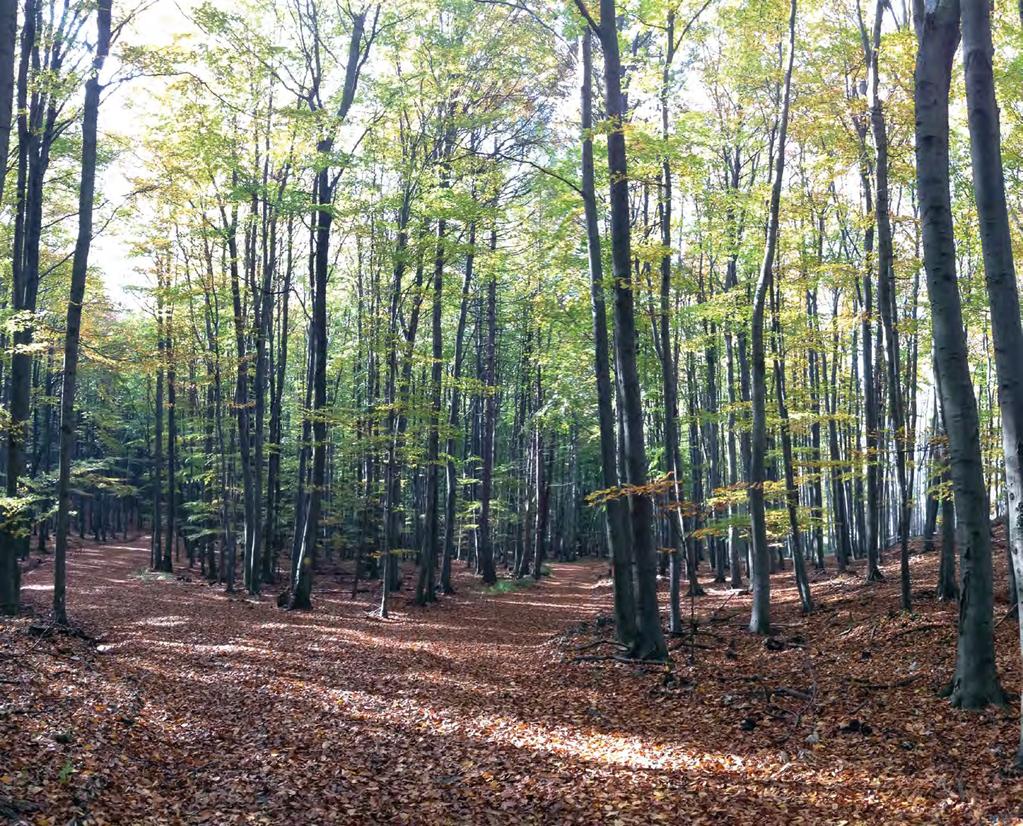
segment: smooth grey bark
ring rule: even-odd
[[[426,457],[426,473],[425,538],[423,546],[419,550],[419,567],[415,599],[417,604],[422,605],[435,601],[435,568],[440,540],[439,529],[438,494],[439,433],[442,398],[443,358],[442,317],[442,298],[445,258],[446,220],[442,217],[438,221],[434,262],[432,297],[432,355],[430,375],[430,400]]]
[[[493,478],[497,408],[496,392],[497,376],[496,354],[497,334],[497,279],[495,273],[488,278],[486,304],[486,332],[483,379],[485,385],[480,439],[481,447],[481,482],[480,489],[479,546],[477,552],[477,564],[482,581],[491,586],[497,582],[490,515],[493,492]],[[490,240],[490,250],[495,251],[497,243],[496,223],[491,229]]]
[[[601,463],[601,477],[603,488],[609,490],[619,485],[619,478],[611,377],[610,354],[602,254],[596,201],[593,147],[592,72],[592,38],[588,30],[582,37],[581,127],[582,133],[581,184],[586,228],[594,344],[594,367],[596,384]],[[624,501],[612,496],[604,506],[604,526],[612,561],[615,617],[617,640],[631,649],[636,644],[636,598],[632,575],[631,543]]]
[[[795,579],[803,612],[808,613],[814,609],[806,567],[801,531],[798,518],[799,492],[795,477],[792,442],[785,388],[785,368],[778,311],[777,289],[772,292],[772,315],[775,394],[779,413],[787,512],[789,520],[790,541]]]
[[[1007,516],[1008,537],[1015,580],[1014,598],[1019,611],[1023,611],[1023,449],[1023,330],[1005,193],[1005,182],[1002,164],[999,116],[994,83],[990,4],[976,0],[961,0],[962,41],[974,190],[978,216],[998,383],[998,400],[1001,416],[1006,491],[1009,509]],[[1022,725],[1016,763],[1023,768],[1023,729]],[[1020,645],[1023,650],[1023,625],[1019,623]]]
[[[961,583],[956,668],[951,687],[952,704],[971,709],[1005,701],[998,680],[994,653],[992,575],[989,509],[980,448],[978,410],[971,377],[956,272],[956,256],[949,186],[949,94],[952,62],[959,40],[959,3],[954,0],[941,0],[925,8],[923,0],[916,0],[913,12],[919,50],[915,75],[917,185],[922,223],[923,256],[931,307],[936,372],[947,434],[957,517]]]
[[[746,364],[740,364],[741,377],[737,379],[736,374],[737,351],[745,339],[745,334],[741,327],[737,333],[733,333],[732,328],[726,325],[725,330],[726,361],[728,396],[727,440],[728,484],[734,488],[749,472],[749,434],[744,428],[741,435],[742,453],[742,465],[741,469],[736,433],[737,427],[736,406],[740,398],[748,401]],[[745,557],[748,543],[741,542],[736,522],[741,511],[741,506],[729,503],[728,546],[731,588],[742,588],[741,558]],[[738,256],[743,227],[743,222],[739,220],[734,206],[729,198],[726,216],[729,233],[730,248],[724,286],[725,291],[733,291],[738,289]],[[727,179],[730,192],[738,193],[741,169],[741,149],[736,145],[727,156]],[[741,380],[742,387],[737,389],[736,384]],[[737,336],[740,344],[736,343]]]
[[[900,593],[902,610],[911,611],[911,601],[908,540],[911,505],[907,464],[907,443],[908,433],[901,378],[901,359],[895,300],[894,265],[894,250],[890,211],[888,144],[887,124],[879,89],[879,55],[885,0],[878,0],[869,39],[861,13],[860,24],[865,58],[868,63],[868,96],[869,114],[875,149],[875,217],[877,229],[877,268],[878,302],[884,338],[887,371],[888,411],[896,457],[896,473],[899,501],[897,505],[900,552]],[[875,564],[868,564],[868,579],[876,579],[879,573]]]
[[[658,322],[654,327],[654,343],[661,366],[664,413],[663,432],[665,467],[671,482],[670,504],[675,508],[667,514],[669,551],[669,632],[676,635],[682,631],[680,588],[682,558],[685,553],[682,507],[683,497],[680,484],[681,466],[679,451],[678,418],[677,366],[674,360],[670,332],[672,172],[666,149],[669,131],[668,87],[671,64],[675,55],[674,9],[667,15],[666,46],[660,93],[661,137],[665,145],[665,153],[661,166],[661,182],[658,205],[662,250],[660,261],[660,280]]]
[[[621,400],[620,421],[623,431],[625,482],[634,490],[646,485],[647,462],[643,426],[642,400],[637,362],[637,339],[633,288],[628,168],[624,127],[626,110],[622,87],[623,68],[619,52],[617,20],[614,0],[600,0],[600,22],[593,20],[583,4],[577,0],[577,5],[594,28],[601,43],[604,59],[605,110],[609,121],[607,136],[612,267],[614,279],[615,364],[617,385]],[[667,655],[667,648],[660,622],[656,583],[657,563],[653,529],[653,510],[651,498],[644,494],[628,496],[629,514],[636,581],[636,641],[630,653],[640,659],[663,660]]]
[[[814,416],[811,426],[810,441],[811,459],[814,471],[810,481],[810,493],[811,531],[815,568],[821,571],[825,570],[824,557],[824,540],[823,481],[821,439],[821,406],[820,401],[823,388],[820,375],[821,365],[817,348],[820,341],[820,330],[818,320],[817,291],[815,287],[806,291],[807,314],[813,335],[813,342],[809,349],[807,370],[812,402],[811,410]],[[818,262],[822,259],[823,232],[818,233]],[[819,222],[823,225],[823,214]]]
[[[837,371],[839,358],[839,335],[837,323],[840,292],[835,291],[832,308],[832,340],[831,344],[832,360],[827,392],[825,392],[825,411],[828,416],[828,438],[831,467],[830,478],[834,521],[835,543],[834,554],[839,572],[845,571],[852,552],[850,505],[841,471],[841,453],[837,421],[838,393]],[[821,353],[822,373],[826,378],[829,374],[826,353]]]
[[[10,146],[10,140],[14,119],[13,111],[15,78],[15,62],[17,35],[17,12],[18,0],[0,0],[0,157],[6,167]],[[3,198],[6,175],[0,175],[0,203]]]
[[[791,0],[789,20],[789,44],[779,122],[774,174],[769,205],[767,235],[764,258],[760,270],[754,295],[751,342],[752,348],[752,429],[749,498],[752,528],[751,581],[753,596],[749,631],[764,635],[770,631],[770,553],[767,540],[764,484],[767,478],[766,471],[767,429],[766,422],[766,362],[764,338],[764,315],[773,272],[778,239],[780,204],[785,165],[785,156],[795,45],[796,0]]]
[[[875,255],[876,220],[872,220],[865,229],[863,236],[863,254],[864,266],[858,298],[860,303],[860,325],[862,369],[859,374],[863,416],[863,428],[856,428],[857,454],[862,442],[865,452],[866,499],[865,507],[861,479],[857,475],[858,543],[865,545],[857,556],[866,556],[867,562],[866,578],[870,581],[881,580],[883,576],[879,568],[880,502],[881,488],[879,460],[880,418],[878,389],[875,378],[873,271]],[[859,171],[866,215],[875,217],[872,168],[867,152],[868,118],[857,117],[854,122],[860,145]]]
[[[29,105],[29,65],[40,60],[36,35],[38,10],[37,0],[25,0],[24,23],[22,28],[17,80],[18,146],[16,189],[17,200],[12,255],[11,288],[11,309],[17,312],[35,313],[35,292],[38,287],[38,232],[33,230],[36,200],[41,199],[41,178],[48,161],[48,146],[53,137],[41,133],[43,108],[39,95],[33,94]],[[13,500],[19,496],[19,480],[25,469],[25,442],[29,407],[31,356],[25,349],[31,341],[31,327],[16,330],[11,337],[15,349],[11,357],[10,378],[7,386],[9,419],[6,442],[6,496]],[[19,509],[4,514],[0,529],[0,613],[16,614],[20,606],[20,557],[27,544],[27,521]],[[52,123],[47,117],[48,131],[52,131]]]
[[[53,606],[53,619],[56,624],[67,625],[66,598],[66,562],[70,504],[70,480],[71,462],[75,439],[75,397],[82,313],[93,230],[93,215],[97,158],[97,131],[101,89],[99,75],[109,51],[111,34],[111,0],[98,0],[96,49],[90,73],[86,82],[83,109],[81,167],[79,186],[78,231],[72,262],[71,281],[66,319],[62,389],[61,395]]]
[[[249,358],[247,350],[247,326],[242,302],[240,280],[240,254],[237,241],[238,217],[237,205],[232,205],[229,216],[227,209],[222,204],[221,213],[229,260],[230,286],[233,312],[232,316],[235,336],[236,368],[234,405],[236,429],[241,460],[244,531],[243,562],[243,581],[250,594],[258,593],[258,582],[254,583],[253,576],[258,576],[258,567],[252,553],[256,519],[255,484],[252,455],[249,395]],[[232,187],[238,187],[237,171],[232,174]]]
[[[447,458],[445,464],[445,527],[441,573],[441,588],[445,594],[455,593],[451,582],[451,563],[454,553],[456,520],[457,481],[455,459],[456,444],[455,435],[459,428],[459,414],[461,402],[460,383],[462,366],[466,323],[474,269],[476,234],[476,224],[473,220],[469,228],[468,250],[466,257],[455,338],[455,349],[451,372],[452,386],[448,418],[449,434],[446,445]]]
[[[384,475],[383,546],[382,551],[380,617],[388,618],[388,602],[393,578],[392,567],[395,563],[391,555],[400,541],[400,531],[397,514],[400,495],[400,480],[397,465],[397,439],[395,431],[398,418],[396,407],[398,396],[399,327],[404,273],[407,267],[408,227],[410,218],[413,192],[412,184],[406,180],[403,190],[402,203],[398,213],[398,229],[396,241],[388,322],[387,357],[387,367],[384,388],[384,400],[388,410],[385,426],[387,437],[386,459],[384,465]],[[415,321],[418,322],[418,302],[415,311]]]
[[[164,332],[166,367],[167,407],[167,467],[168,473],[167,496],[167,529],[165,538],[166,542],[163,557],[163,570],[170,572],[173,568],[174,550],[177,546],[177,466],[176,445],[177,439],[176,416],[176,372],[174,362],[174,343],[173,306],[167,301],[167,309],[164,321]],[[170,265],[168,261],[164,275],[164,283],[169,291],[170,285]]]
[[[309,351],[312,392],[312,469],[304,514],[296,514],[296,531],[301,530],[301,543],[293,565],[292,590],[288,608],[292,610],[310,609],[313,577],[313,561],[320,529],[320,517],[326,478],[327,421],[326,410],[327,313],[326,309],[331,229],[333,220],[333,204],[338,178],[331,175],[335,133],[331,132],[316,143],[319,160],[314,193],[314,258],[311,317],[309,327],[310,346]],[[373,41],[376,27],[363,45],[367,14],[364,10],[352,15],[352,30],[349,42],[342,95],[335,118],[337,124],[343,123],[353,105],[361,71]],[[306,101],[313,112],[321,110],[317,77],[314,81],[316,88]],[[319,66],[319,32],[315,32],[313,45]]]

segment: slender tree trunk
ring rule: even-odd
[[[86,82],[83,110],[81,169],[79,188],[78,234],[72,262],[71,282],[66,321],[61,407],[54,572],[53,616],[55,624],[67,625],[66,598],[66,562],[70,504],[70,476],[72,453],[75,441],[74,410],[82,310],[92,235],[97,153],[97,128],[101,88],[99,76],[109,50],[111,30],[111,0],[99,0],[97,8],[97,44],[90,74]],[[0,72],[4,63],[0,58]]]
[[[765,463],[767,444],[766,409],[766,375],[764,333],[764,314],[773,271],[778,238],[780,203],[785,165],[785,153],[795,41],[796,0],[791,0],[789,22],[789,49],[779,121],[774,177],[771,194],[765,254],[755,291],[752,324],[752,386],[753,427],[749,493],[753,540],[751,582],[753,591],[753,602],[749,628],[752,633],[765,634],[770,631],[770,553],[767,543],[764,485],[767,479]]]
[[[167,530],[162,569],[166,571],[173,571],[174,551],[177,545],[176,504],[177,463],[176,456],[176,375],[174,362],[173,311],[169,301],[164,321],[164,333],[166,368],[167,400],[167,466],[168,474],[167,497]],[[168,269],[164,272],[165,287],[169,289],[170,283],[169,260],[166,264]]]
[[[449,433],[446,448],[447,457],[445,469],[446,473],[445,528],[441,577],[441,588],[445,594],[455,593],[451,581],[451,562],[454,552],[456,524],[457,477],[454,457],[456,446],[454,434],[458,432],[461,397],[459,386],[463,356],[464,337],[474,268],[476,233],[476,225],[474,221],[469,228],[469,237],[461,295],[458,322],[456,329],[454,360],[452,366],[452,388],[448,419]]]
[[[610,215],[612,262],[614,279],[614,305],[616,377],[622,402],[621,417],[624,432],[625,480],[632,488],[645,486],[647,469],[641,394],[637,361],[637,342],[631,262],[629,184],[624,126],[626,112],[621,88],[622,74],[614,0],[600,0],[600,37],[604,58],[605,106],[610,126],[607,136],[608,165],[610,178]],[[656,584],[657,563],[653,532],[653,510],[650,496],[637,494],[628,496],[637,591],[637,642],[632,653],[637,658],[659,660],[666,657],[667,649],[660,622]]]
[[[293,563],[292,590],[288,607],[292,610],[310,609],[315,553],[319,537],[322,500],[326,484],[327,396],[326,362],[327,358],[327,289],[334,194],[337,181],[330,176],[334,143],[332,136],[320,139],[316,147],[319,160],[314,193],[314,257],[311,316],[309,326],[309,348],[312,403],[309,416],[312,420],[312,469],[304,514],[296,513],[296,537],[300,525],[302,538]],[[349,43],[344,85],[336,119],[339,123],[345,120],[354,101],[360,73],[368,54],[368,44],[364,52],[362,41],[365,29],[366,11],[353,14],[353,27]]]
[[[790,427],[785,388],[785,367],[782,353],[781,332],[778,316],[777,289],[772,294],[772,315],[774,370],[775,390],[780,422],[786,497],[794,573],[802,609],[806,614],[813,609],[813,605],[808,577],[806,571],[802,537],[798,516],[799,500],[799,492],[795,479],[794,462]]]
[[[484,386],[483,417],[481,437],[481,467],[479,545],[477,556],[477,565],[483,582],[489,586],[497,582],[490,521],[493,480],[496,416],[496,386],[497,284],[496,274],[492,274],[487,281],[486,315],[486,337],[483,380]],[[490,246],[492,252],[496,249],[497,233],[496,225],[491,229]]]
[[[595,190],[592,133],[592,40],[588,31],[582,39],[583,73],[581,97],[582,121],[582,186],[586,227],[594,340],[594,369],[596,382],[601,461],[601,482],[604,489],[609,490],[619,485],[607,316],[604,294],[605,289]],[[611,497],[604,507],[605,532],[612,559],[615,619],[618,641],[632,649],[637,644],[636,599],[632,574],[632,550],[625,504],[620,498]]]
[[[420,551],[420,561],[416,593],[416,604],[424,605],[436,600],[435,571],[440,541],[438,500],[439,488],[439,433],[442,396],[443,361],[442,316],[442,297],[445,256],[446,221],[442,218],[438,221],[433,280],[431,390],[426,459],[427,469],[425,542]]]
[[[884,338],[887,367],[888,408],[896,456],[896,475],[899,499],[897,506],[900,546],[900,590],[902,610],[911,611],[911,603],[908,538],[911,507],[907,463],[907,441],[908,433],[901,382],[901,358],[896,315],[894,272],[894,248],[890,214],[888,172],[888,142],[887,125],[879,90],[879,53],[885,0],[878,0],[873,25],[869,39],[861,17],[860,23],[868,67],[869,114],[875,147],[875,210],[878,244],[877,267],[878,301]],[[868,578],[875,579],[879,573],[875,565],[868,565]]]

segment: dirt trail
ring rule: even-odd
[[[917,618],[888,615],[897,582],[865,587],[854,575],[815,582],[824,609],[805,621],[789,606],[779,610],[781,650],[773,651],[741,630],[747,597],[715,589],[694,607],[697,616],[715,619],[686,651],[676,652],[674,674],[606,663],[574,664],[565,661],[601,632],[591,621],[610,607],[605,566],[598,563],[555,564],[542,583],[495,596],[459,572],[456,596],[421,610],[399,597],[389,622],[369,617],[371,594],[352,602],[347,584],[320,577],[313,612],[294,614],[278,610],[273,599],[230,598],[182,569],[166,580],[146,573],[146,541],[77,549],[71,560],[69,612],[101,642],[29,636],[29,618],[4,621],[0,659],[0,773],[0,816],[15,822],[171,823],[607,823],[694,822],[971,821],[982,814],[1018,815],[1023,785],[1001,772],[1015,742],[1014,708],[977,715],[954,712],[933,691],[952,663],[952,608],[922,599]],[[26,575],[25,598],[43,613],[49,601],[51,569],[47,563]],[[1011,643],[999,645],[1008,689],[1017,686],[1012,623],[1002,623]],[[778,575],[778,597],[792,602],[791,575]],[[919,558],[915,575],[930,578],[932,559]]]

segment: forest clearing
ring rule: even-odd
[[[1023,823],[1023,324],[1015,259],[1023,249],[1023,6],[976,0],[0,0],[0,713],[0,819],[27,826],[157,823]]]
[[[227,597],[183,568],[164,578],[146,576],[146,544],[140,541],[74,550],[70,568],[80,594],[81,627],[98,639],[23,634],[27,619],[4,621],[0,676],[7,697],[0,711],[0,739],[15,745],[0,781],[0,813],[16,822],[161,823],[637,823],[1014,822],[1023,790],[1023,779],[1004,770],[1017,723],[1010,709],[966,717],[937,695],[953,664],[954,607],[924,596],[913,618],[899,615],[897,578],[867,584],[857,572],[813,578],[823,608],[808,618],[800,614],[794,588],[779,574],[778,651],[744,631],[749,596],[715,585],[694,612],[698,632],[672,639],[673,669],[573,660],[608,649],[610,594],[606,563],[555,563],[550,577],[511,592],[495,593],[458,574],[459,593],[427,612],[402,598],[387,622],[371,615],[369,594],[352,600],[345,581],[330,571],[315,614],[282,614],[270,598]],[[1020,683],[1012,622],[999,626],[999,666],[1007,686]],[[29,601],[43,611],[50,589],[48,565],[25,577]],[[913,558],[914,576],[935,578],[934,554]]]

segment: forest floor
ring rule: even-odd
[[[1014,699],[1003,709],[961,713],[936,694],[954,670],[955,609],[927,595],[936,573],[934,555],[914,557],[915,615],[898,613],[897,564],[889,553],[885,583],[865,584],[858,574],[815,574],[814,595],[821,608],[805,619],[797,610],[790,570],[774,577],[778,632],[768,643],[745,632],[749,597],[707,582],[708,594],[689,605],[699,633],[673,639],[673,670],[574,658],[610,654],[610,591],[606,565],[591,561],[553,565],[543,581],[503,592],[482,588],[459,569],[456,595],[423,610],[398,593],[390,621],[371,618],[372,592],[350,600],[350,585],[331,573],[318,576],[312,613],[285,613],[272,596],[232,598],[181,568],[171,577],[147,573],[147,541],[80,548],[70,556],[69,613],[92,638],[33,634],[49,606],[52,567],[47,561],[27,574],[23,588],[32,613],[0,622],[0,821],[37,824],[94,823],[324,824],[343,823],[771,823],[1018,822],[1023,814],[1023,782],[1008,771],[1018,736],[1019,652],[1003,593],[996,607],[999,670]]]

